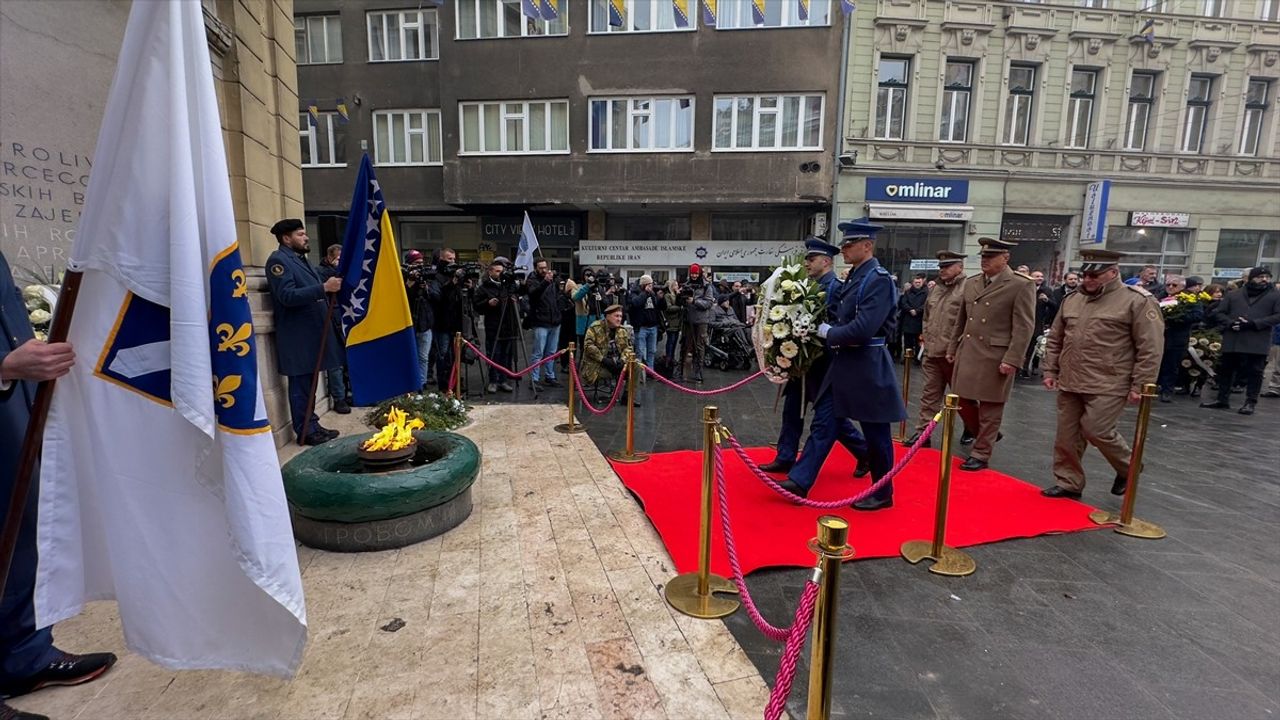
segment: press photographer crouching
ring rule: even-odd
[[[509,260],[499,256],[489,265],[487,274],[475,289],[473,295],[473,307],[484,318],[485,338],[485,352],[494,362],[513,371],[517,369],[513,367],[515,343],[519,336],[521,323],[516,297],[525,290],[518,282]],[[500,389],[504,392],[514,392],[514,386],[505,375],[490,365],[486,392],[493,393]]]
[[[617,382],[625,367],[624,355],[627,350],[632,348],[632,340],[628,329],[623,327],[622,306],[615,304],[606,307],[603,319],[595,321],[587,330],[584,341],[583,358],[581,369],[582,380],[585,385],[594,385],[603,380],[612,385]]]
[[[526,281],[530,310],[529,321],[533,334],[533,345],[529,364],[535,365],[544,358],[554,355],[557,350],[562,318],[561,291],[557,290],[557,280],[555,271],[551,269],[547,260],[539,258]],[[561,387],[555,376],[554,362],[535,368],[531,373],[531,379],[535,390],[540,385],[546,387]]]
[[[440,297],[440,290],[435,277],[436,273],[435,268],[425,264],[423,253],[417,250],[410,250],[406,254],[402,272],[417,344],[418,360],[423,387],[427,387],[431,369],[434,320],[434,307]]]

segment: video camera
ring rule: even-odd
[[[466,263],[454,263],[442,264],[430,270],[433,275],[438,274],[455,277],[459,279],[465,279],[478,280],[483,272],[483,267],[480,263],[472,262]]]
[[[617,276],[613,275],[606,271],[602,271],[595,274],[591,284],[599,285],[605,287],[621,283],[621,279]]]

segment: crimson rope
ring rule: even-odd
[[[664,384],[686,393],[698,396],[710,396],[731,391],[740,387],[764,375],[764,371],[758,371],[752,375],[734,384],[720,388],[711,390],[696,390],[682,386],[661,375],[651,368],[644,366],[644,371]]]
[[[570,370],[573,375],[574,383],[582,403],[587,410],[593,414],[598,415],[603,415],[610,411],[617,403],[626,377],[626,373],[619,374],[617,383],[613,391],[609,402],[604,408],[600,409],[595,408],[587,398],[579,373],[576,363],[570,360],[569,364]]]
[[[807,583],[797,609],[792,631],[787,639],[785,647],[775,679],[775,683],[764,713],[765,720],[779,720],[792,688],[797,669],[798,660],[814,615],[817,594],[819,585],[811,580]]]
[[[477,347],[469,341],[463,339],[463,344],[470,348],[481,360],[495,369],[513,379],[517,379],[530,373],[534,370],[546,364],[555,360],[567,352],[567,349],[561,350],[527,367],[523,370],[518,372],[513,371],[501,365],[487,356]]]
[[[873,494],[894,478],[914,457],[923,444],[928,441],[938,423],[935,419],[923,429],[919,438],[898,461],[886,475],[865,490],[850,498],[826,501],[816,501],[796,495],[784,489],[771,477],[766,473],[747,455],[746,451],[733,435],[729,435],[729,442],[735,453],[755,476],[777,493],[794,504],[817,509],[832,509],[849,506],[866,498]]]

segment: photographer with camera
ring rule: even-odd
[[[449,248],[444,248],[433,252],[434,275],[431,281],[436,291],[431,301],[433,318],[433,338],[439,341],[433,343],[432,362],[434,366],[436,385],[441,392],[448,390],[454,359],[452,343],[455,334],[464,331],[468,307],[463,286],[465,274],[464,269],[456,265],[456,252]]]
[[[425,264],[423,253],[418,250],[410,250],[406,254],[402,271],[414,329],[416,337],[420,372],[424,387],[426,388],[431,366],[434,319],[434,305],[439,301],[440,291],[435,279],[436,272],[434,267],[429,267]]]
[[[534,365],[543,359],[555,354],[558,344],[562,318],[560,302],[564,292],[557,290],[556,272],[550,268],[547,259],[538,259],[534,264],[533,271],[526,280],[530,311],[529,320],[533,334],[533,345],[529,364]],[[560,387],[555,376],[554,362],[541,367],[535,368],[530,375],[535,390],[541,384],[546,387]],[[545,374],[545,380],[540,379]]]
[[[635,342],[637,355],[647,368],[653,369],[657,351],[658,330],[666,304],[659,291],[655,292],[653,280],[650,275],[641,275],[636,288],[630,295],[628,299],[630,321],[636,332]]]
[[[699,383],[703,381],[702,372],[705,351],[708,335],[708,327],[715,304],[715,295],[713,286],[706,279],[699,264],[695,263],[690,265],[686,282],[680,286],[677,302],[686,310],[686,318],[682,358],[675,366],[673,380],[680,381],[684,380],[683,362],[684,356],[692,355],[693,381]]]
[[[603,317],[603,310],[609,306],[605,301],[605,287],[598,282],[597,274],[592,268],[583,268],[583,281],[572,293],[572,299],[575,305],[576,329],[578,348],[584,347],[584,337],[589,326]],[[608,277],[607,273],[602,273],[604,277]]]
[[[473,307],[484,318],[485,336],[485,352],[493,361],[513,371],[515,342],[520,332],[520,318],[516,299],[523,289],[518,284],[509,260],[500,256],[491,262],[486,275],[473,291]],[[493,393],[500,389],[504,392],[514,392],[514,385],[496,368],[490,367],[486,392]]]
[[[614,304],[607,307],[602,319],[596,321],[589,327],[585,336],[583,359],[581,371],[583,383],[587,385],[594,385],[604,379],[615,383],[625,368],[623,357],[626,349],[633,344],[628,329],[622,326],[622,306]]]

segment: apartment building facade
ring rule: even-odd
[[[836,211],[842,218],[867,214],[888,226],[881,256],[899,275],[932,270],[934,252],[947,249],[976,253],[980,235],[1020,241],[1011,261],[1058,276],[1077,265],[1080,247],[1103,246],[1128,253],[1126,273],[1152,263],[1167,271],[1231,281],[1257,263],[1280,269],[1280,135],[1275,97],[1280,90],[1280,2],[1078,0],[1073,3],[883,0],[860,4],[852,20]]]
[[[557,20],[526,18],[520,0],[346,0],[297,0],[295,7],[299,86],[299,126],[307,220],[322,244],[340,241],[361,152],[371,155],[403,248],[430,250],[448,245],[468,260],[513,255],[524,211],[530,214],[546,256],[562,271],[577,272],[580,266],[606,266],[633,277],[647,271],[660,281],[690,262],[701,262],[722,273],[757,278],[785,253],[798,250],[806,234],[825,229],[834,191],[834,149],[845,25],[837,0],[811,0],[804,20],[797,0],[773,0],[763,24],[752,21],[749,3],[722,3],[718,26],[706,26],[692,2],[686,28],[670,0],[625,0],[622,26],[609,24],[609,0],[561,0]]]

